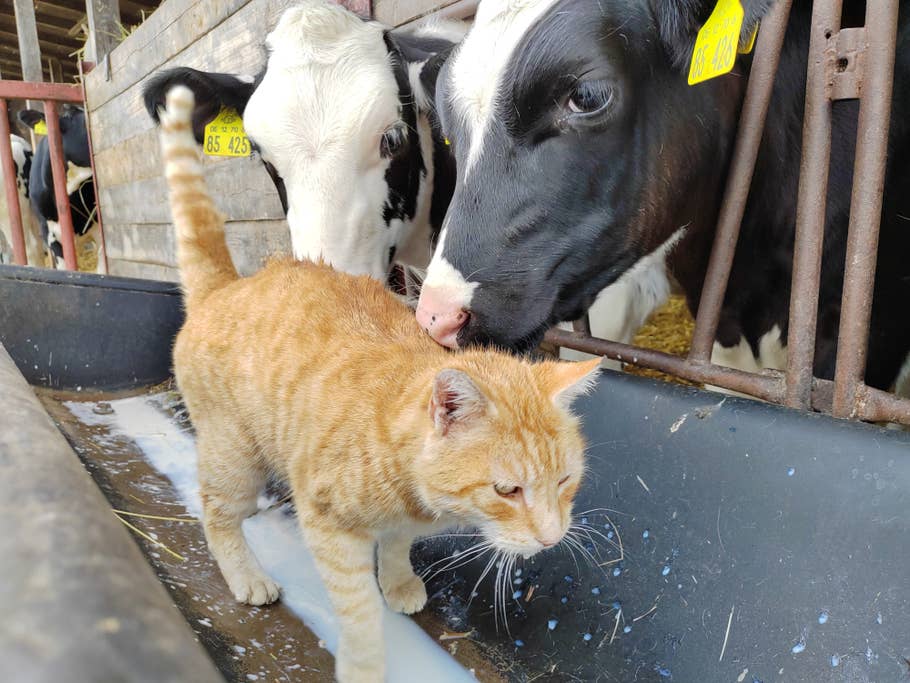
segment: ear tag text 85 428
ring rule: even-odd
[[[41,120],[33,125],[33,130],[36,135],[48,135],[48,131],[47,126],[45,121]]]
[[[739,0],[718,0],[713,12],[698,34],[693,52],[693,56],[688,78],[688,85],[695,85],[730,72],[734,66],[744,17],[744,11]]]
[[[234,157],[246,157],[251,155],[251,144],[245,133],[241,117],[235,109],[224,107],[220,112],[205,128],[204,137],[204,153],[209,156]]]

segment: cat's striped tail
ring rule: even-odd
[[[206,187],[199,149],[192,132],[192,115],[194,107],[194,96],[191,90],[183,86],[176,86],[169,91],[166,98],[166,110],[160,113],[162,155],[169,192],[171,211],[176,231],[178,264],[188,310],[203,300],[208,294],[239,278],[228,250],[224,233],[224,217],[216,207]]]

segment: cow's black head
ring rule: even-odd
[[[704,211],[704,202],[716,206],[741,96],[741,78],[721,78],[693,88],[687,85],[688,62],[698,30],[716,6],[714,0],[542,0],[519,3],[489,0],[481,4],[474,28],[443,69],[437,88],[437,109],[457,159],[459,181],[427,279],[418,315],[421,324],[441,343],[451,346],[487,342],[518,349],[534,345],[551,324],[581,316],[602,289],[644,256],[661,246]],[[742,35],[745,39],[770,0],[748,4]],[[694,187],[708,188],[708,198],[693,197]]]

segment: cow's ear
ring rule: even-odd
[[[159,109],[164,107],[167,92],[176,85],[184,85],[193,91],[195,98],[195,106],[192,118],[194,135],[198,143],[203,143],[205,126],[216,117],[223,107],[236,109],[241,116],[255,88],[255,79],[235,76],[230,74],[208,73],[185,67],[181,67],[157,73],[143,88],[143,98],[146,109],[155,122],[159,122]]]
[[[690,63],[693,49],[699,31],[718,4],[718,0],[650,0],[649,4],[656,23],[661,42],[674,66],[687,69]],[[739,44],[745,44],[755,27],[776,0],[742,0],[744,18]]]
[[[392,49],[396,50],[405,64],[411,88],[420,111],[427,113],[433,112],[436,92],[436,85],[440,72],[446,61],[467,32],[468,25],[460,21],[444,20],[424,25],[414,29],[392,31],[387,34],[386,39]]]
[[[41,112],[29,109],[19,111],[18,115],[19,121],[28,127],[34,130],[35,126],[39,123],[45,121],[45,115]]]

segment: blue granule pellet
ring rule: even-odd
[[[524,647],[525,644],[523,640],[518,639],[514,641],[515,646],[519,648]]]
[[[656,671],[661,677],[668,678],[672,676],[670,669],[662,667],[656,667]]]
[[[591,589],[591,593],[594,595],[599,595],[600,593],[600,588],[598,587],[594,587]]]
[[[612,531],[608,531],[607,536],[608,539],[611,540],[614,538],[614,532]]]
[[[522,592],[521,590],[517,590],[512,594],[513,599],[517,600],[521,598],[522,596]]]
[[[623,629],[623,633],[626,634],[630,633],[632,630],[632,626],[630,625],[625,625]]]
[[[519,578],[517,578],[513,581],[516,585],[520,585],[523,583],[523,579]]]
[[[586,525],[590,524],[587,517],[582,517],[580,521],[581,521],[581,524]]]
[[[589,633],[585,633],[583,636],[583,640],[586,642],[590,641],[591,640],[593,636]]]
[[[621,609],[621,603],[618,601],[614,601],[612,605],[613,609],[618,611],[619,610]]]
[[[878,613],[876,618],[876,622],[878,625],[882,625],[883,621],[883,619],[881,613]]]
[[[514,574],[516,577],[520,577],[522,575],[523,571],[521,568],[517,568],[514,573]]]
[[[830,662],[832,667],[836,667],[840,664],[840,659],[839,655],[835,654],[836,655],[832,655]]]
[[[791,477],[794,476],[795,472],[795,468],[791,467],[790,467],[787,472],[787,475]]]
[[[592,553],[595,551],[595,547],[593,543],[591,542],[586,542],[584,546],[586,550]]]
[[[670,573],[671,569],[669,565],[665,565],[661,570],[661,574],[662,576],[666,576]]]
[[[561,603],[564,604],[565,604],[568,602],[568,598],[565,596],[564,595],[561,599]]]
[[[574,579],[571,575],[565,575],[564,577],[564,581],[565,581],[568,583],[572,583]]]
[[[818,619],[818,623],[823,625],[826,624],[829,618],[829,614],[827,611],[823,611],[819,614]]]
[[[615,567],[612,573],[614,577],[616,577],[620,576],[622,570],[618,567]]]
[[[791,654],[799,654],[806,650],[806,643],[802,640],[791,648]]]
[[[648,539],[650,535],[649,529],[648,531],[647,529],[643,531],[642,535],[643,539]]]
[[[550,619],[547,623],[548,630],[551,631],[555,630],[558,624],[558,620],[556,619]]]

